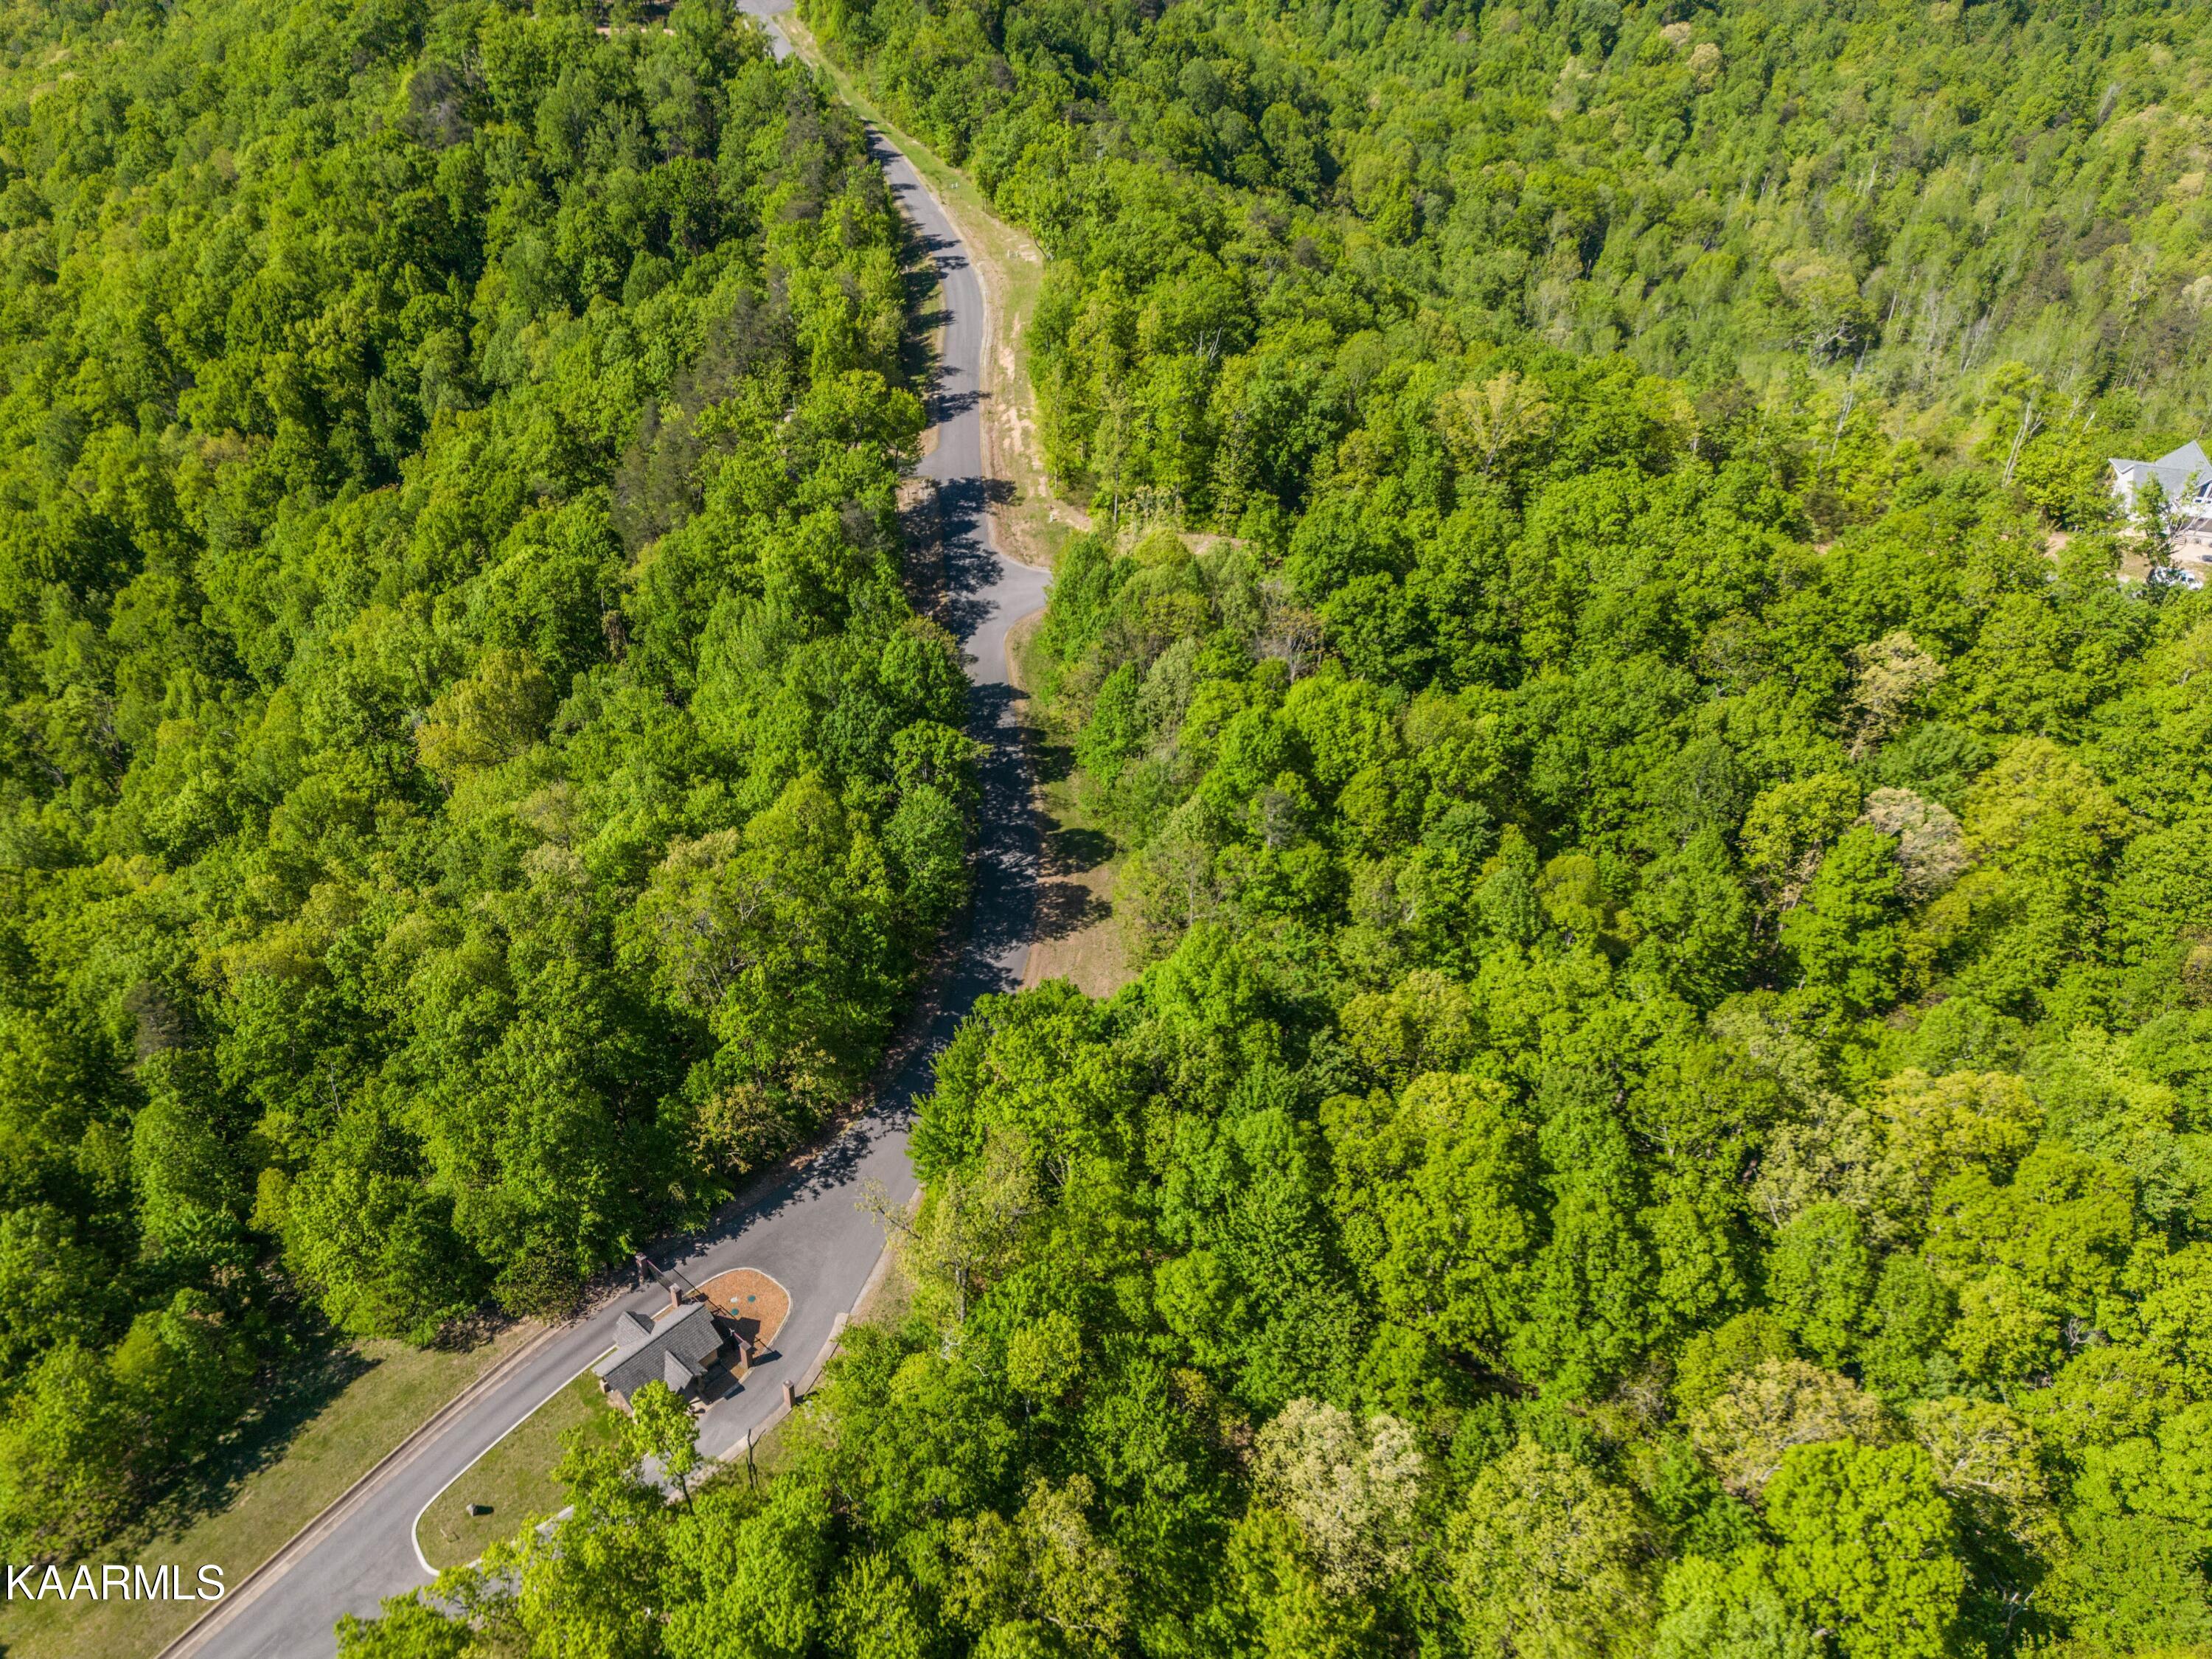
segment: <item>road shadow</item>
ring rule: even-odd
[[[967,477],[940,481],[936,490],[947,614],[940,618],[958,640],[968,641],[990,616],[1000,574],[997,557],[984,544],[983,525],[992,508],[1012,501],[1012,489],[1002,480]]]
[[[970,902],[944,940],[864,1106],[827,1142],[769,1173],[720,1207],[707,1228],[680,1238],[662,1240],[653,1253],[675,1267],[709,1254],[748,1228],[797,1205],[842,1188],[858,1195],[858,1173],[878,1148],[903,1136],[933,1082],[935,1060],[981,996],[1017,992],[1030,945],[1046,929],[1086,926],[1089,906],[1079,899],[1055,897],[1049,917],[1040,908],[1044,851],[1033,811],[1034,781],[1028,738],[1020,722],[1021,694],[998,680],[995,666],[978,684],[971,675],[968,731],[985,746],[977,770],[981,798],[971,854]],[[1014,498],[1011,483],[995,477],[942,478],[910,507],[908,552],[918,560],[936,550],[935,614],[970,653],[995,649],[995,636],[983,634],[1018,588],[988,544],[988,514]],[[969,380],[976,366],[947,364],[933,356],[933,333],[952,320],[945,301],[943,280],[969,263],[957,238],[921,230],[917,185],[894,179],[888,185],[910,228],[906,258],[914,339],[924,351],[915,376],[933,428],[973,417],[985,399]],[[1077,839],[1060,849],[1068,860],[1106,856],[1112,848]],[[872,129],[869,147],[881,166],[896,154]]]
[[[1040,941],[1066,939],[1113,915],[1111,903],[1097,893],[1077,882],[1048,882],[1039,889],[1035,936]]]

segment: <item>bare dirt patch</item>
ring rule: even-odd
[[[738,1268],[715,1275],[699,1288],[709,1304],[741,1335],[763,1352],[773,1346],[775,1337],[789,1313],[789,1297],[783,1286],[768,1274],[751,1268]]]

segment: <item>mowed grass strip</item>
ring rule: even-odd
[[[416,1525],[416,1539],[424,1556],[437,1569],[473,1562],[491,1543],[513,1535],[529,1520],[557,1513],[566,1501],[553,1473],[563,1453],[562,1437],[569,1429],[581,1429],[591,1438],[611,1445],[618,1435],[622,1418],[605,1397],[596,1378],[588,1370],[571,1381],[449,1486],[424,1512]],[[471,1504],[488,1507],[489,1513],[471,1516],[467,1511]]]
[[[362,1369],[294,1434],[279,1455],[240,1481],[228,1504],[161,1532],[138,1547],[103,1553],[95,1563],[179,1564],[190,1583],[202,1564],[222,1565],[226,1585],[233,1589],[446,1403],[533,1334],[537,1327],[517,1324],[467,1352],[420,1350],[400,1342],[373,1341],[356,1345]],[[13,1659],[141,1659],[158,1653],[204,1610],[198,1602],[75,1601],[14,1601],[0,1608],[0,1649]]]

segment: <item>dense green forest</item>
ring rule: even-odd
[[[429,1338],[489,1297],[516,1311],[559,1311],[592,1269],[716,1203],[739,1175],[799,1141],[870,1072],[921,945],[962,898],[970,759],[957,647],[908,604],[895,494],[923,422],[902,376],[906,235],[854,121],[724,5],[683,0],[663,28],[600,34],[592,15],[465,0],[190,0],[173,7],[36,6],[9,13],[0,94],[0,1554],[18,1562],[94,1546],[307,1360],[317,1313],[341,1333]]]
[[[1824,526],[1864,518],[1922,468],[1977,452],[2058,522],[2093,515],[2105,455],[2187,436],[2211,410],[2212,201],[2204,195],[2212,99],[2203,64],[2212,23],[2202,8],[2159,0],[2022,4],[1794,0],[1770,3],[1275,4],[814,0],[806,9],[830,49],[866,64],[876,92],[1036,234],[1055,260],[1039,324],[1037,378],[1048,459],[1079,490],[1149,499],[1190,522],[1235,532],[1254,506],[1297,496],[1328,445],[1360,423],[1362,388],[1389,362],[1528,340],[1633,360],[1680,381],[1693,431],[1723,426],[1748,401],[1790,433],[1806,503]],[[1540,437],[1510,410],[1479,423],[1476,443]]]
[[[956,155],[1049,255],[1034,357],[1048,460],[1099,526],[1065,550],[1033,665],[1044,715],[1073,741],[1091,805],[1128,854],[1119,893],[1146,971],[1103,1004],[1057,985],[984,1004],[942,1057],[913,1143],[927,1196],[905,1243],[916,1294],[903,1323],[854,1332],[774,1481],[715,1480],[669,1506],[615,1455],[571,1458],[572,1516],[441,1586],[342,1637],[353,1659],[507,1655],[1436,1656],[1803,1659],[2212,1652],[2212,604],[2115,578],[2124,547],[2100,502],[2102,456],[2194,434],[2205,14],[2162,4],[1314,6],[814,3],[816,35],[905,122]]]

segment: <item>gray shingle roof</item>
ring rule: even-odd
[[[617,1352],[599,1362],[596,1370],[607,1389],[627,1397],[648,1381],[661,1380],[679,1392],[702,1375],[707,1364],[720,1352],[725,1340],[707,1304],[691,1303],[663,1313],[640,1335],[635,1329],[643,1325],[633,1314],[618,1316],[615,1334]]]
[[[2155,478],[2168,503],[2178,503],[2212,488],[2212,460],[2198,442],[2192,441],[2154,461],[2113,459],[2111,465],[2128,506],[2133,507],[2136,495],[2147,481]]]

